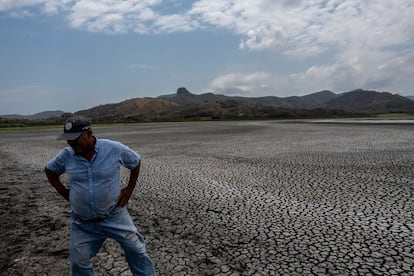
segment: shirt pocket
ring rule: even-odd
[[[70,183],[87,183],[88,181],[89,176],[88,173],[88,169],[84,168],[71,168],[66,170],[70,181]]]
[[[94,172],[93,173],[93,178],[99,182],[109,182],[116,181],[116,180],[119,176],[119,166],[115,165],[111,165],[113,166],[102,166],[98,168],[95,168]]]

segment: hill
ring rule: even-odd
[[[76,114],[87,116],[96,121],[161,121],[195,119],[249,119],[314,117],[337,116],[402,112],[407,113],[414,113],[414,102],[402,96],[385,92],[368,91],[360,89],[338,94],[331,91],[322,91],[303,96],[296,96],[283,98],[271,96],[265,97],[234,97],[210,93],[196,95],[181,86],[175,94],[162,95],[155,98],[136,98],[113,104],[107,104],[76,112]]]
[[[1,115],[1,118],[8,119],[27,120],[41,120],[53,118],[60,118],[64,113],[63,111],[57,110],[55,111],[46,111],[37,113],[30,115],[21,115],[15,114]]]
[[[414,111],[413,101],[410,100],[397,94],[392,94],[387,92],[365,91],[367,90],[358,89],[341,95],[341,96],[334,98],[326,103],[325,108],[340,109],[349,112],[353,112],[370,114],[387,113],[396,113],[400,112],[404,113],[413,113]]]
[[[302,96],[295,96],[282,98],[273,96],[261,97],[243,97],[227,96],[213,93],[193,94],[182,86],[173,94],[163,95],[153,98],[147,97],[130,99],[117,103],[106,104],[75,112],[75,114],[87,116],[96,122],[127,122],[160,121],[204,119],[254,119],[321,117],[367,115],[383,113],[409,113],[414,114],[414,101],[409,98],[386,92],[379,92],[359,89],[338,94],[327,90],[317,92]],[[3,120],[52,120],[59,121],[72,114],[61,111],[46,111],[27,116],[19,115],[5,115],[1,116]]]

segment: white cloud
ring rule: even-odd
[[[18,19],[26,18],[35,17],[35,14],[32,12],[28,10],[27,10],[22,9],[18,10],[10,12],[9,16],[13,18],[20,18]]]
[[[11,11],[11,13],[17,13],[21,12],[16,10],[20,9],[24,10],[31,7],[40,6],[43,10],[44,13],[49,14],[55,14],[64,9],[73,1],[71,0],[18,0],[20,1],[12,0],[0,0],[0,11]]]
[[[306,56],[318,54],[332,47],[337,47],[341,49],[362,47],[376,49],[413,42],[414,21],[411,17],[414,13],[414,2],[410,0],[379,0],[375,1],[345,0],[327,0],[289,1],[259,0],[255,1],[245,0],[205,0],[193,1],[193,6],[176,14],[173,2],[165,0],[131,0],[127,1],[107,0],[2,0],[0,4],[0,11],[14,11],[40,5],[46,13],[65,12],[72,27],[95,32],[153,32],[157,33],[189,31],[208,26],[231,30],[241,37],[240,48],[254,50],[275,49],[286,54]],[[167,10],[166,5],[171,7],[171,11]]]
[[[274,95],[281,96],[302,95],[326,89],[336,92],[341,92],[359,88],[370,89],[406,94],[411,94],[414,92],[412,86],[412,79],[414,75],[414,50],[394,56],[388,53],[378,52],[368,52],[363,55],[338,61],[336,63],[325,65],[316,65],[309,67],[306,71],[285,75],[277,75],[265,72],[241,73],[236,73],[224,74],[213,79],[210,83],[209,88],[204,90],[231,95],[258,96]]]
[[[240,47],[244,49],[258,50],[269,49],[276,49],[287,54],[306,56],[320,53],[330,47],[338,47],[342,49],[350,47],[367,47],[377,49],[412,41],[414,36],[411,31],[414,27],[414,21],[411,17],[414,13],[414,4],[411,0],[383,1],[371,1],[349,0],[345,1],[331,0],[294,1],[287,5],[288,1],[276,1],[264,0],[260,1],[238,0],[217,1],[201,0],[194,4],[193,8],[189,13],[201,21],[216,27],[229,29],[242,36]]]
[[[198,25],[199,25],[197,21],[193,21],[187,16],[183,16],[175,14],[173,15],[169,15],[159,16],[155,21],[153,25],[155,28],[157,33],[163,33],[167,32],[168,33],[180,31],[185,31],[183,32],[191,31],[197,29]]]
[[[198,23],[186,14],[162,14],[158,12],[164,2],[160,0],[149,0],[145,1],[137,0],[124,1],[110,0],[103,1],[89,0],[79,0],[70,8],[69,17],[70,24],[73,28],[84,29],[93,32],[118,33],[130,32],[143,33],[165,33],[194,30],[198,27]],[[178,5],[173,3],[167,3],[171,5]]]
[[[66,9],[66,7],[73,1],[69,0],[46,0],[44,4],[44,11],[48,14],[56,14],[62,10]]]
[[[256,72],[249,74],[235,73],[225,74],[220,76],[216,78],[212,81],[208,90],[217,92],[229,95],[260,95],[258,94],[267,95],[274,88],[270,86],[273,82],[271,74],[263,72]]]
[[[355,0],[341,1],[337,0],[325,1],[297,1],[287,8],[282,2],[268,1],[257,1],[253,4],[249,1],[221,1],[218,6],[206,0],[198,2],[193,11],[200,14],[202,21],[217,25],[234,31],[243,37],[239,46],[243,49],[258,50],[273,49],[297,59],[328,53],[332,56],[330,64],[314,64],[304,71],[288,75],[274,75],[263,78],[258,82],[253,81],[249,87],[245,86],[246,78],[256,73],[236,73],[219,76],[211,82],[211,88],[232,94],[240,84],[244,94],[256,95],[262,86],[266,86],[273,95],[289,95],[327,89],[338,91],[356,88],[378,89],[385,88],[396,89],[400,82],[405,84],[405,88],[413,89],[406,83],[411,83],[414,76],[413,62],[414,24],[412,17],[414,10],[414,2],[409,0],[387,1],[363,1]]]
[[[70,9],[69,16],[69,20],[72,27],[81,29],[85,27],[88,31],[97,32],[122,33],[132,31],[146,32],[145,28],[142,27],[142,21],[149,20],[154,18],[154,12],[147,5],[156,4],[160,1],[122,1],[108,0],[104,1],[80,0],[75,3]]]

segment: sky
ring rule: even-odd
[[[133,98],[152,97],[175,93],[179,87],[186,87],[191,93],[198,94],[210,92],[232,96],[258,97],[263,96],[301,96],[324,90],[340,93],[360,88],[399,94],[403,96],[414,95],[414,0],[197,0],[0,0],[0,114],[18,114],[27,115],[49,110],[74,112],[103,104],[114,103]]]

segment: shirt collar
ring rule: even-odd
[[[95,140],[95,145],[94,149],[96,153],[99,151],[100,141],[99,139],[94,136],[93,136]]]

